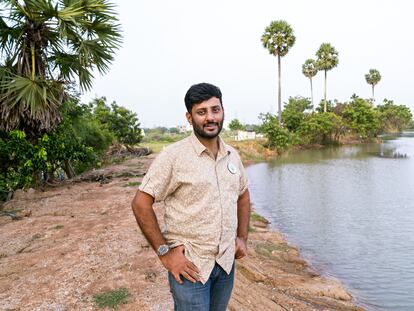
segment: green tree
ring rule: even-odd
[[[56,127],[62,119],[59,107],[67,98],[66,87],[72,81],[78,80],[81,90],[88,90],[92,87],[93,72],[95,68],[101,73],[107,72],[115,51],[119,46],[121,38],[119,26],[111,3],[106,0],[62,0],[58,1],[48,0],[1,0],[0,24],[0,110],[1,130],[8,131],[15,129],[24,130],[28,136],[35,138]]]
[[[384,105],[378,105],[376,109],[379,111],[380,115],[379,117],[381,122],[381,127],[382,131],[387,132],[400,132],[410,127],[413,116],[410,110],[407,106],[403,105],[397,105],[391,100],[384,99]]]
[[[325,78],[324,81],[325,81],[324,86],[324,100],[325,104],[324,111],[325,113],[327,110],[326,106],[327,76],[327,71],[331,70],[337,66],[339,61],[338,57],[338,53],[334,47],[329,43],[322,43],[318,51],[316,52],[317,60],[317,64],[318,70],[322,71],[323,69]]]
[[[285,104],[282,114],[284,125],[289,131],[294,132],[298,129],[302,121],[305,117],[305,110],[312,108],[311,103],[308,98],[298,96],[296,97],[289,97],[288,103]]]
[[[381,76],[380,72],[376,69],[370,69],[368,73],[368,74],[365,75],[366,82],[372,86],[372,98],[375,103],[374,89],[375,85],[381,80]]]
[[[305,76],[305,77],[309,78],[310,82],[311,92],[311,104],[313,108],[313,91],[312,78],[317,74],[318,70],[317,63],[315,60],[311,59],[307,59],[303,65],[302,66],[302,72]]]
[[[302,144],[322,144],[337,143],[342,135],[346,134],[346,126],[341,117],[331,112],[327,112],[325,113],[314,113],[307,115],[301,123],[298,129],[298,132],[302,140]]]
[[[131,145],[141,142],[142,137],[139,120],[136,114],[125,108],[116,104],[116,102],[112,102],[110,106],[106,105],[106,97],[100,97],[93,100],[90,104],[91,109],[93,109],[94,117],[107,129],[116,137],[118,141],[125,144]]]
[[[278,123],[280,127],[282,123],[281,104],[281,57],[283,57],[288,53],[290,48],[294,45],[296,38],[294,35],[292,27],[285,21],[281,20],[276,21],[272,21],[269,26],[266,27],[264,32],[261,38],[264,48],[268,50],[271,55],[277,56],[278,64]]]
[[[229,124],[229,129],[233,131],[241,130],[245,130],[245,126],[237,119],[233,119]]]
[[[278,149],[282,150],[286,149],[289,145],[291,141],[290,134],[288,130],[279,126],[277,118],[273,115],[269,113],[263,114],[263,113],[259,115],[259,119],[263,122],[260,127],[260,132],[264,134],[267,138],[269,147]]]
[[[326,100],[328,101],[321,100],[315,110],[319,113],[328,112],[332,112],[334,111],[334,107],[335,103],[331,100]]]
[[[354,133],[356,135],[363,139],[368,139],[377,136],[380,130],[380,123],[379,114],[377,110],[373,108],[369,101],[363,99],[355,95],[351,97],[352,100],[342,111],[343,118],[350,128]]]

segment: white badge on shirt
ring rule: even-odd
[[[227,166],[227,167],[230,172],[230,173],[235,174],[237,173],[237,169],[235,165],[233,163],[229,162]]]

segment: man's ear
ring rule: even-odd
[[[186,116],[187,120],[188,121],[191,126],[192,124],[192,117],[190,113],[188,112],[186,112]]]

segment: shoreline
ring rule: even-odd
[[[5,309],[31,310],[42,309],[65,310],[97,310],[94,299],[96,295],[120,288],[126,288],[129,294],[128,301],[119,306],[118,310],[172,310],[172,305],[165,270],[136,225],[130,206],[130,202],[142,177],[154,158],[155,154],[145,157],[128,159],[120,164],[89,172],[78,178],[49,188],[44,191],[18,191],[12,200],[4,204],[3,208],[9,210],[23,210],[22,219],[16,220],[6,217],[0,217],[0,296]],[[351,296],[339,281],[325,278],[310,268],[297,249],[289,244],[280,232],[268,229],[268,222],[256,214],[252,214],[248,245],[248,257],[237,262],[236,280],[229,310],[335,310],[365,310],[355,305]],[[156,205],[157,216],[162,217],[162,206]]]

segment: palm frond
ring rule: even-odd
[[[27,77],[15,75],[5,70],[0,70],[0,116],[3,130],[7,130],[18,127],[21,122],[38,123],[42,128],[47,129],[56,125],[60,120],[60,115],[58,110],[63,98],[63,85],[58,82],[48,80],[44,80],[37,78],[33,80]]]

